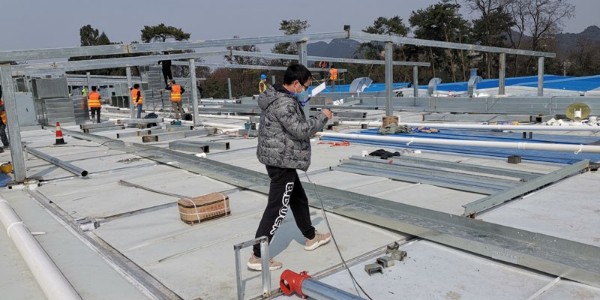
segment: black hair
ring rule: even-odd
[[[139,87],[139,84],[136,83],[136,85],[135,83],[133,87],[136,89],[140,88]]]
[[[312,74],[311,73],[304,65],[300,64],[291,64],[286,70],[284,75],[284,79],[283,83],[287,85],[292,83],[297,80],[303,85],[310,79],[312,78]]]
[[[96,91],[97,89],[97,87],[96,86],[92,86],[92,91]]]

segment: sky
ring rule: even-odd
[[[380,0],[306,1],[271,0],[254,1],[242,0],[216,0],[200,1],[170,0],[166,1],[138,0],[41,0],[0,0],[0,51],[71,47],[80,46],[79,28],[88,24],[100,31],[104,31],[112,42],[128,43],[140,40],[141,30],[145,25],[152,26],[162,23],[179,28],[191,34],[190,41],[231,38],[235,36],[246,37],[274,36],[283,34],[278,30],[281,20],[297,19],[307,20],[310,25],[306,32],[311,33],[336,32],[342,31],[345,24],[351,25],[352,31],[359,31],[372,24],[375,19],[382,16],[389,18],[396,16],[401,17],[406,25],[412,12],[439,2],[432,0]],[[563,32],[578,33],[591,25],[600,25],[597,13],[600,8],[600,0],[566,0],[576,6],[576,17],[566,21]],[[463,17],[468,18],[469,12],[462,10]],[[260,49],[264,52],[270,52],[270,49]]]

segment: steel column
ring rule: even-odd
[[[386,95],[386,116],[392,116],[393,114],[392,94],[393,86],[393,42],[386,42],[385,47],[385,73]]]
[[[413,66],[413,95],[415,99],[415,107],[416,105],[416,99],[419,95],[419,91],[418,74],[418,68],[417,66]]]
[[[132,81],[131,71],[131,67],[127,66],[129,67],[126,67],[126,74],[128,87],[130,90],[133,86]],[[131,99],[131,94],[129,94],[129,100],[130,114],[130,118],[133,119],[136,117],[133,104],[133,99]]]
[[[86,72],[87,86],[88,93],[91,92],[91,76],[90,72]]]
[[[538,96],[543,96],[544,76],[544,60],[545,60],[543,56],[539,57],[538,58]]]
[[[11,66],[7,64],[5,65],[0,65],[0,74],[1,80],[7,120],[6,129],[8,133],[10,144],[11,155],[14,173],[14,182],[24,182],[26,178],[26,170],[21,139],[16,100],[14,92],[14,86],[11,73]]]
[[[505,81],[506,61],[506,54],[504,53],[500,53],[499,58],[499,95],[504,95],[505,93]]]
[[[228,99],[233,99],[232,94],[232,89],[231,82],[230,78],[227,79],[228,89]]]
[[[196,78],[195,61],[194,59],[189,59],[190,78],[191,84],[192,106],[193,104],[193,123],[194,127],[199,125],[198,114],[199,114],[198,107],[198,94]]]
[[[301,42],[297,42],[298,56],[298,62],[308,68],[307,63],[307,45],[306,41],[299,41]],[[303,108],[303,109],[306,119],[309,119],[310,115],[310,102],[307,102]]]

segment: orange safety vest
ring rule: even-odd
[[[4,109],[1,113],[0,111],[0,117],[4,125],[7,125],[7,118],[3,99],[0,99],[0,106],[4,107]]]
[[[100,99],[101,99],[100,95],[97,91],[93,91],[88,94],[88,107],[91,108],[100,108],[101,106],[101,104]]]
[[[131,96],[132,102],[133,100],[135,104],[143,104],[143,97],[141,93],[139,98],[137,102],[136,100],[139,90],[134,88],[131,91]]]
[[[180,102],[181,100],[181,86],[177,84],[173,84],[171,87],[171,101],[174,102]]]
[[[266,81],[261,80],[259,83],[259,93],[264,93],[267,89],[267,85]]]
[[[338,70],[335,68],[331,68],[330,71],[330,80],[333,80],[334,81],[338,79]]]

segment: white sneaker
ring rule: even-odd
[[[331,234],[329,233],[321,233],[315,232],[315,236],[312,240],[306,239],[304,250],[310,251],[314,250],[322,245],[324,245],[328,243],[329,242],[331,238]]]
[[[253,253],[247,264],[247,265],[250,270],[261,271],[262,271],[262,267],[261,258],[257,257],[256,257]],[[276,270],[282,268],[282,263],[274,260],[271,258],[269,261],[269,268],[271,271]]]

